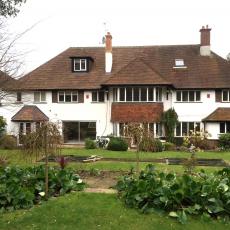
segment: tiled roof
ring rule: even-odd
[[[13,121],[47,121],[50,119],[36,106],[25,106],[19,110],[11,119]]]
[[[124,102],[126,103],[114,103],[116,102],[112,103],[111,121],[120,123],[121,122],[150,122],[160,122],[163,112],[163,103],[143,103],[145,102],[130,103]]]
[[[3,88],[7,83],[15,81],[13,78],[12,78],[7,74],[1,71],[0,72],[0,88]]]
[[[202,120],[204,121],[208,122],[207,121],[211,122],[218,121],[230,121],[230,108],[218,108],[208,116]]]
[[[108,80],[106,81],[104,85],[125,85],[123,84],[130,85],[138,85],[147,84],[152,85],[150,84],[159,85],[168,85],[172,84],[170,82],[165,80],[163,76],[162,76],[149,66],[140,58],[136,58],[128,63],[128,64],[115,74]],[[132,73],[132,77],[130,77],[131,72]]]
[[[105,73],[105,51],[104,47],[69,48],[46,63],[36,69],[22,78],[15,84],[10,87],[15,90],[60,89],[94,89],[99,88],[103,85],[126,84],[170,84],[177,88],[230,88],[230,64],[224,59],[212,52],[210,56],[200,56],[200,45],[171,45],[169,46],[151,46],[113,47],[113,60],[112,73]],[[85,73],[72,72],[70,57],[90,57],[94,60],[90,71]],[[175,64],[175,59],[183,59],[187,68],[181,69],[172,68]]]

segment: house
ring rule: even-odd
[[[14,106],[10,106],[10,114],[0,108],[0,112],[7,120],[8,124],[7,129],[8,133],[16,135],[33,131],[43,121],[49,120],[58,124],[65,143],[83,142],[85,138],[94,138],[111,134],[119,136],[123,134],[123,125],[130,122],[137,122],[145,125],[154,132],[155,136],[160,137],[164,136],[161,120],[162,113],[170,108],[174,108],[178,115],[179,123],[175,131],[175,137],[181,137],[189,135],[190,130],[205,130],[211,134],[210,140],[217,140],[219,135],[230,131],[230,63],[211,51],[210,42],[211,29],[206,26],[200,29],[200,44],[189,45],[139,46],[121,47],[112,47],[112,37],[109,32],[105,37],[105,47],[71,47],[15,82],[7,85],[6,90],[10,90],[15,96],[16,100]]]

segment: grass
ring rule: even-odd
[[[196,218],[189,218],[189,223],[185,225],[181,225],[173,219],[166,216],[161,216],[157,214],[149,214],[147,215],[138,213],[138,211],[133,209],[128,209],[124,207],[121,201],[117,200],[116,195],[106,194],[73,193],[72,193],[66,196],[52,199],[48,202],[46,202],[40,206],[35,207],[30,210],[22,210],[4,214],[0,218],[0,229],[15,230],[13,229],[22,230],[38,229],[45,230],[70,230],[74,229],[87,230],[95,230],[93,229],[108,230],[112,229],[121,230],[125,229],[128,230],[141,230],[158,229],[167,230],[171,229],[182,230],[192,230],[196,229],[209,230],[219,230],[226,229],[230,226],[219,221],[204,222],[200,217]]]
[[[119,162],[99,161],[92,163],[69,163],[69,167],[75,168],[77,170],[87,170],[96,169],[101,170],[120,171],[118,170],[124,171],[128,171],[132,168],[135,168],[136,164],[135,162]],[[73,148],[65,148],[67,149],[62,149],[61,154],[66,155],[86,156],[95,155],[99,155],[103,157],[118,158],[131,158],[135,159],[136,153],[132,151],[122,152],[111,151],[98,149],[94,149],[90,150]],[[23,167],[29,166],[32,164],[41,164],[39,163],[34,163],[37,161],[34,159],[30,159],[26,160],[22,155],[22,153],[18,150],[0,150],[0,156],[7,156],[11,165],[19,165]],[[181,158],[185,158],[190,157],[190,153],[184,152],[166,151],[164,152],[155,153],[145,152],[140,152],[140,158],[142,159],[151,158],[149,159],[163,158],[176,157]],[[227,161],[230,161],[230,152],[198,152],[196,157],[203,158],[221,158]],[[170,165],[155,163],[156,169],[166,171],[173,171],[181,174],[184,170],[183,166],[177,165]],[[198,171],[203,168],[208,172],[212,172],[221,168],[221,167],[195,167]],[[149,163],[140,163],[142,169]]]
[[[62,149],[62,154],[65,155],[73,155],[84,156],[95,155],[99,155],[103,157],[118,158],[135,158],[136,154],[134,151],[129,151],[125,152],[119,151],[113,151],[98,149],[90,149],[88,150],[84,149],[80,149],[72,148],[74,149],[65,148],[67,149]],[[140,152],[140,157],[143,159],[152,158],[150,159],[169,158],[188,158],[191,154],[187,152],[171,151],[165,151],[163,152],[159,152],[155,153],[149,152]],[[213,158],[217,159],[218,158],[230,161],[230,152],[199,152],[196,154],[198,158]]]

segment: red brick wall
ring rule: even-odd
[[[112,104],[111,117],[111,121],[114,122],[160,122],[163,111],[163,103],[126,103],[128,102],[124,103],[118,102],[120,103],[114,103]]]

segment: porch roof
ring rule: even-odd
[[[222,108],[218,108],[213,112],[205,118],[204,117],[203,121],[208,122],[223,121],[230,121],[230,108],[226,108],[224,107]]]
[[[36,106],[29,105],[22,107],[11,119],[11,120],[16,122],[23,121],[47,121],[50,119]]]

